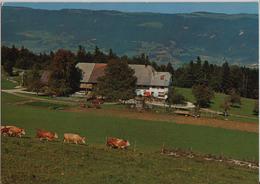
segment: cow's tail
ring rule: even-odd
[[[109,137],[106,136],[106,144],[109,148],[110,146],[108,141],[109,139]]]

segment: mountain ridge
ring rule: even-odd
[[[19,46],[23,45],[36,52],[46,52],[60,48],[70,49],[76,51],[78,45],[83,45],[88,51],[92,51],[96,45],[106,52],[110,48],[120,55],[127,55],[132,56],[143,52],[147,54],[151,60],[160,63],[180,63],[187,62],[199,56],[214,63],[220,63],[226,60],[238,64],[253,64],[258,62],[258,14],[230,14],[206,12],[182,13],[173,14],[161,13],[144,13],[124,12],[112,10],[63,9],[59,10],[47,10],[22,7],[12,7],[4,6],[2,10],[2,43],[9,46],[13,44]]]

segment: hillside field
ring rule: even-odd
[[[200,126],[174,124],[174,122],[148,121],[144,120],[131,119],[114,116],[108,116],[99,113],[98,109],[94,112],[67,112],[66,109],[62,110],[56,110],[60,108],[49,107],[45,105],[37,106],[34,102],[33,104],[26,99],[8,94],[2,92],[2,124],[12,124],[26,128],[27,136],[34,137],[36,128],[40,128],[55,131],[62,137],[63,133],[68,132],[74,132],[86,136],[89,144],[93,144],[104,145],[107,136],[115,136],[129,139],[131,143],[136,145],[136,149],[142,151],[159,151],[164,143],[169,148],[177,147],[175,148],[191,149],[196,152],[209,153],[219,155],[223,154],[224,156],[239,159],[254,160],[258,160],[258,133],[253,133]]]
[[[13,82],[9,81],[8,80],[4,78],[4,80],[2,77],[1,82],[1,89],[12,89],[16,86],[18,85],[14,83]]]
[[[26,184],[30,183],[45,184],[49,183],[54,184],[80,184],[84,183],[93,184],[128,184],[132,183],[141,184],[145,183],[154,184],[162,183],[165,184],[176,183],[189,184],[194,183],[207,184],[211,183],[218,184],[255,184],[258,180],[258,171],[254,170],[222,163],[183,158],[177,158],[161,155],[158,153],[150,153],[134,152],[131,150],[114,150],[108,149],[103,146],[62,144],[61,142],[41,142],[34,138],[9,138],[3,137],[1,153],[2,161],[1,165],[2,175],[1,179],[3,184],[11,183],[14,184]]]
[[[258,134],[254,133],[201,126],[176,124],[175,122],[150,121],[130,118],[126,118],[110,115],[101,114],[99,110],[92,112],[69,112],[66,108],[72,108],[73,104],[58,103],[54,100],[50,102],[38,101],[1,92],[1,99],[2,108],[1,115],[2,124],[16,125],[26,129],[26,136],[22,139],[2,137],[1,147],[2,163],[2,183],[24,184],[31,183],[61,183],[65,184],[70,183],[94,183],[119,183],[124,184],[133,183],[188,183],[193,183],[250,184],[256,183],[258,179],[258,174],[257,170],[216,162],[210,162],[196,159],[176,158],[159,154],[163,143],[168,148],[179,148],[205,154],[210,154],[243,160],[258,161]],[[107,136],[114,136],[128,139],[131,144],[130,149],[123,151],[106,149],[105,140]],[[64,132],[78,133],[87,137],[87,145],[81,145],[61,144]],[[56,142],[41,142],[35,138],[36,127],[57,132],[60,137]],[[7,80],[1,83],[6,90],[15,87]],[[120,110],[121,106],[109,105],[103,105],[104,109],[116,108]],[[32,94],[26,97],[36,98]],[[50,100],[52,98],[40,97]]]
[[[228,112],[232,115],[228,118],[235,121],[237,121],[236,120],[249,122],[253,122],[258,123],[258,116],[254,115],[253,114],[253,110],[255,103],[256,100],[252,99],[246,98],[241,97],[241,103],[242,103],[240,108],[236,107],[231,107],[230,111]],[[220,105],[223,103],[224,99],[227,95],[220,93],[215,93],[215,95],[213,99],[212,98],[212,102],[210,105],[209,109],[216,111],[222,111],[224,110],[220,108]],[[176,91],[181,94],[185,97],[187,101],[189,101],[193,103],[195,102],[195,99],[192,93],[192,89],[188,88],[184,88],[176,87]]]

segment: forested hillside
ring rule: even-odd
[[[96,45],[102,50],[106,52],[111,48],[120,55],[126,55],[131,56],[143,53],[147,54],[150,60],[161,64],[172,63],[179,63],[188,62],[198,56],[213,63],[222,63],[226,60],[231,63],[242,64],[253,64],[258,62],[258,15],[242,14],[231,15],[201,12],[186,14],[133,13],[127,13],[115,11],[99,11],[68,9],[58,10],[40,10],[27,8],[11,7],[3,7],[2,12],[2,44],[10,46],[13,44],[20,46],[22,45],[36,52],[47,52],[61,48],[69,49],[75,52],[80,44],[85,47],[87,51],[93,51]]]
[[[113,60],[115,62],[122,63],[135,64],[150,65],[157,71],[168,72],[172,74],[173,78],[173,85],[181,87],[190,88],[195,85],[204,84],[216,92],[220,92],[229,94],[233,91],[239,95],[250,98],[258,99],[259,84],[258,76],[259,70],[246,67],[245,66],[231,65],[227,62],[220,66],[209,62],[205,60],[204,61],[199,57],[195,60],[176,69],[170,62],[166,65],[159,65],[155,62],[151,62],[147,56],[143,54],[133,57],[124,56],[120,57],[110,49],[108,54],[106,54],[96,47],[94,52],[86,52],[85,48],[80,45],[76,53],[74,53],[69,50],[60,49],[56,52],[50,52],[50,54],[36,54],[24,47],[21,48],[1,46],[2,58],[2,65],[5,72],[10,76],[14,75],[13,68],[17,68],[25,70],[32,70],[32,76],[27,83],[29,84],[28,88],[39,88],[43,87],[38,80],[40,79],[40,70],[53,70],[54,73],[62,72],[64,66],[53,64],[62,58],[67,61],[62,64],[68,64],[71,69],[70,77],[65,77],[79,82],[79,76],[73,72],[75,72],[75,66],[77,62],[96,63],[107,63]],[[76,81],[76,86],[73,84],[72,90],[65,89],[67,92],[77,90],[78,83]],[[60,84],[60,79],[59,77],[57,84]],[[72,73],[74,73],[72,78]]]

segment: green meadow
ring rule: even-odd
[[[253,114],[253,110],[255,103],[256,100],[247,98],[242,98],[241,96],[241,106],[239,107],[231,107],[230,111],[228,112],[232,114],[229,118],[231,120],[240,121],[253,122],[257,122],[258,124],[258,116],[254,115]],[[224,100],[227,95],[220,93],[215,93],[215,95],[213,99],[212,98],[212,102],[210,105],[209,109],[216,111],[223,111],[220,107]],[[188,88],[182,88],[176,87],[177,92],[181,94],[189,101],[194,103],[195,101],[195,99],[192,93],[192,89]]]
[[[18,85],[6,79],[2,79],[1,82],[1,89],[12,89],[16,86]]]
[[[212,162],[198,159],[176,158],[159,154],[154,152],[145,153],[138,151],[134,152],[131,150],[115,150],[106,148],[103,146],[63,144],[59,142],[42,142],[34,138],[14,138],[2,137],[1,158],[2,158],[1,167],[1,180],[3,184],[26,184],[30,183],[45,184],[86,184],[144,184],[142,183],[156,184],[160,183],[167,184],[177,183],[186,184],[210,184],[255,184],[258,180],[258,171],[256,170],[236,166],[218,162]]]
[[[100,114],[98,108],[95,113],[83,112],[66,112],[66,106],[59,110],[59,108],[50,108],[44,103],[37,107],[35,103],[21,104],[15,104],[26,99],[8,94],[2,92],[2,124],[11,124],[26,128],[27,136],[35,137],[35,129],[39,128],[56,131],[62,140],[63,133],[70,132],[74,132],[86,136],[90,145],[104,145],[107,136],[114,136],[129,139],[131,143],[137,150],[144,151],[159,151],[163,144],[170,148],[174,148],[191,149],[196,152],[207,153],[240,159],[253,160],[258,160],[258,134],[254,133],[235,131],[218,128],[199,126],[174,124],[174,122],[160,122],[121,118],[115,115],[107,116]],[[54,106],[51,102],[50,107]]]
[[[24,138],[2,137],[1,148],[1,157],[2,183],[23,184],[33,183],[44,184],[48,183],[79,184],[83,183],[94,184],[127,184],[134,183],[139,184],[146,183],[155,184],[181,183],[185,184],[196,183],[207,184],[211,183],[218,184],[252,184],[258,182],[258,170],[246,168],[219,162],[185,158],[181,157],[176,158],[159,154],[163,144],[168,148],[179,148],[204,154],[208,154],[252,161],[258,161],[258,134],[217,128],[176,124],[172,122],[162,122],[131,119],[117,117],[116,114],[102,115],[98,109],[94,112],[67,112],[66,108],[70,106],[59,103],[36,101],[30,101],[26,98],[16,96],[2,92],[1,97],[2,112],[1,112],[2,124],[9,124],[25,128],[26,134]],[[128,139],[132,146],[127,150],[112,150],[105,147],[106,136],[113,136]],[[87,137],[87,145],[62,144],[63,134],[67,132],[76,133]],[[57,132],[59,136],[58,140],[51,142],[42,142],[35,138],[36,128],[44,129]],[[104,108],[113,108],[113,105],[105,105]]]

